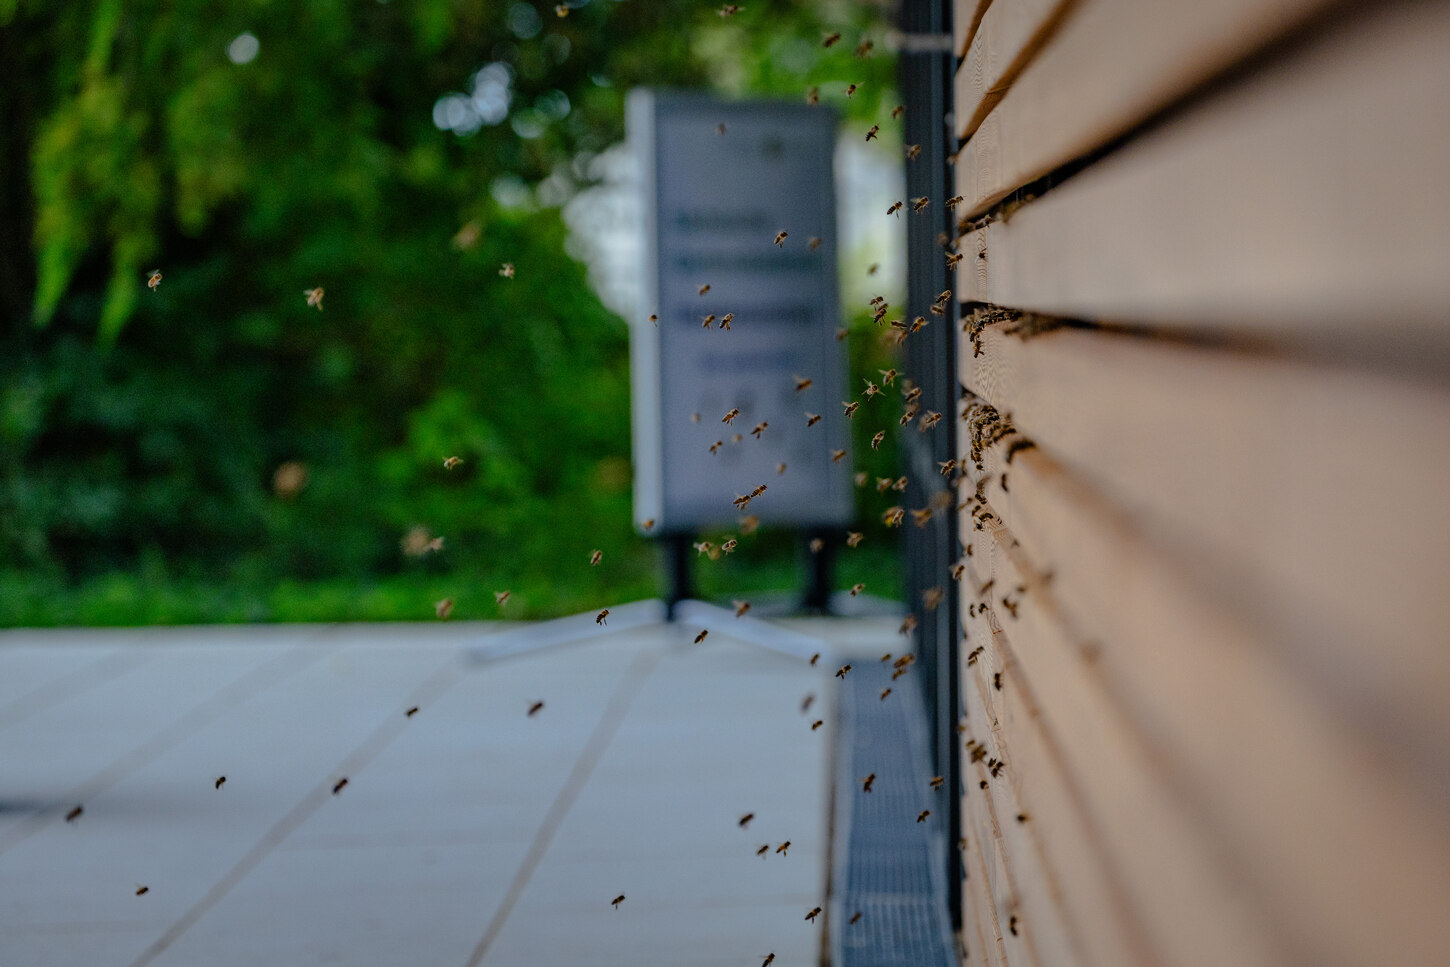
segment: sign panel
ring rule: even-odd
[[[630,323],[636,523],[654,518],[656,532],[689,532],[732,523],[743,513],[757,514],[763,522],[812,526],[848,524],[853,515],[849,430],[841,402],[848,399],[846,345],[836,337],[839,320],[833,165],[836,121],[827,108],[769,102],[724,102],[702,96],[636,90],[630,94],[627,117],[630,143],[641,161],[645,232],[645,306]],[[765,486],[743,511],[732,502]],[[731,425],[721,420],[737,410]]]

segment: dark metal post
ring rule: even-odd
[[[807,571],[806,591],[802,603],[802,610],[809,614],[829,614],[834,559],[838,535],[835,531],[818,528],[805,530],[802,536],[805,553],[805,564]],[[820,551],[812,551],[809,544],[814,540],[821,540]]]
[[[680,601],[692,599],[694,595],[691,566],[692,535],[688,533],[674,533],[665,537],[664,546],[666,557],[666,569],[669,575],[669,591],[666,599],[667,619],[673,621],[676,606]]]

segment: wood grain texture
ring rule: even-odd
[[[1218,862],[1235,871],[1233,883],[1249,912],[1269,924],[1267,943],[1283,946],[1284,955],[1252,945],[1269,962],[1332,964],[1445,962],[1450,956],[1450,925],[1437,912],[1450,903],[1450,822],[1374,743],[1304,686],[1303,669],[1281,665],[1264,633],[1239,613],[1234,601],[1206,593],[1191,559],[1149,540],[1128,516],[1039,448],[1020,452],[1006,468],[1000,443],[985,458],[990,506],[1001,515],[1021,582],[1034,589],[1006,632],[1047,719],[1064,741],[1090,741],[1089,760],[1097,766],[1087,794],[1111,797],[1144,831],[1158,828],[1142,811],[1159,801],[1150,781],[1162,783]],[[1123,875],[1157,944],[1166,945],[1193,931],[1194,890],[1184,891],[1178,873],[1134,852],[1137,839],[1110,840],[1114,861],[1140,864]],[[1113,768],[1111,758],[1136,745],[1150,759],[1151,769]],[[1059,648],[1055,661],[1033,662],[1027,644],[1039,641]],[[1208,898],[1234,912],[1232,897]],[[1009,472],[1010,489],[999,487],[1002,471]]]
[[[992,0],[953,0],[952,13],[953,39],[953,53],[958,60],[965,58],[982,19]]]
[[[967,119],[960,133],[972,136],[957,161],[966,182],[957,189],[966,196],[970,215],[984,210],[1015,189],[1100,146],[1329,4],[1324,0],[1220,0],[1210,3],[1152,0],[1082,0],[1028,62],[1020,66],[1020,76],[1002,81],[1008,64],[992,64],[994,17],[983,20],[985,71],[974,67],[970,56],[959,75],[957,113]],[[997,17],[1011,24],[1000,31],[1003,43],[1026,43],[1019,15]],[[986,85],[977,83],[978,72],[993,78]]]
[[[1050,39],[1067,13],[1077,4],[1079,0],[1003,0],[982,10],[978,23],[974,25],[960,66],[954,79],[956,128],[957,138],[968,138],[1009,89],[1015,79]]]
[[[1090,330],[1061,329],[1024,341],[992,326],[983,333],[980,356],[968,345],[962,354],[964,385],[1012,414],[1017,427],[1076,474],[1104,491],[1146,532],[1197,561],[1199,585],[1228,601],[1271,640],[1274,655],[1409,768],[1450,811],[1450,706],[1445,702],[1450,675],[1450,601],[1444,569],[1450,534],[1443,493],[1450,478],[1450,389],[1345,369]]]
[[[1372,352],[1450,355],[1450,195],[1441,184],[1450,162],[1450,4],[1383,5],[1199,105],[985,229],[986,264],[958,274],[961,297],[1080,318],[1136,322],[1155,327],[1264,334],[1290,341],[1352,340],[1373,331]],[[972,165],[959,162],[959,193],[974,193]]]

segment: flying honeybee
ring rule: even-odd
[[[419,712],[419,706],[415,705],[406,710],[405,717],[411,718]]]
[[[765,956],[762,963],[762,967],[770,967],[775,958],[775,954],[772,952]]]
[[[812,538],[807,546],[812,554],[818,554],[824,549],[824,541],[820,538]]]
[[[648,317],[648,321],[657,326],[658,324],[658,315],[653,313]]]
[[[959,581],[965,569],[965,564],[959,564],[954,566],[951,573],[953,581]]]
[[[783,247],[783,242],[788,236],[788,231],[782,230],[775,236],[774,243],[779,247]]]
[[[815,666],[822,654],[819,653],[814,653],[809,662],[810,666]]]
[[[348,778],[343,777],[332,787],[332,795],[338,795],[349,783]]]
[[[762,421],[751,430],[752,435],[759,439],[764,431],[764,430],[768,428],[768,422]]]
[[[807,420],[807,427],[813,426],[821,420],[821,415],[807,412],[806,414]]]
[[[214,789],[218,790],[226,783],[226,775],[217,777],[214,781]]]
[[[77,805],[68,812],[65,817],[65,821],[68,823],[72,823],[80,817],[84,811],[82,805]]]
[[[944,782],[944,776],[936,776],[929,780],[930,787],[935,790],[940,789]]]
[[[716,314],[709,314],[703,317],[702,328],[709,329],[716,319]]]
[[[749,515],[740,519],[740,531],[742,535],[748,535],[754,532],[758,528],[760,521],[759,517],[755,515]]]
[[[507,602],[511,595],[511,590],[505,590],[503,591],[495,591],[494,594],[496,600],[496,604],[501,607]]]
[[[641,522],[641,526],[644,531],[650,531],[655,524],[655,518],[649,518]]]
[[[846,456],[847,451],[843,449],[832,450],[832,463],[839,462]]]
[[[862,532],[847,532],[846,545],[853,548],[859,545],[864,536]]]
[[[904,518],[904,509],[899,506],[893,506],[885,511],[882,516],[882,521],[887,526],[899,526]]]
[[[596,625],[605,625],[607,616],[610,614],[610,610],[606,608],[600,611],[596,616]]]
[[[883,371],[879,371],[883,377],[882,384],[884,386],[892,386],[898,374],[894,368]]]
[[[788,855],[788,850],[792,842],[788,840],[783,842],[776,848],[775,852],[784,855]]]
[[[883,701],[892,693],[892,688],[888,687],[881,692],[880,696],[880,700]]]
[[[814,701],[815,697],[814,693],[809,693],[802,699],[801,713],[804,714],[809,710]]]
[[[709,452],[714,455],[724,444],[723,440],[717,441],[709,447]]]
[[[948,476],[956,469],[957,463],[956,459],[950,459],[952,460],[938,462],[942,476]]]
[[[706,295],[712,288],[711,284],[706,283],[699,286],[698,290],[698,294],[702,296]]]
[[[949,253],[946,257],[946,263],[948,267],[953,267],[962,260],[963,256],[961,253]]]
[[[822,238],[814,236],[808,237],[808,250],[813,251],[817,250],[823,242]]]
[[[928,413],[923,417],[919,426],[923,431],[928,430],[935,426],[941,420],[942,416],[941,412],[932,411],[928,411]]]
[[[808,921],[813,922],[816,917],[822,912],[820,907],[818,906],[814,908],[806,915],[805,920]]]
[[[948,199],[945,203],[946,208],[949,210],[953,210],[956,206],[964,201],[963,195],[955,195]]]
[[[619,906],[626,898],[625,894],[620,894],[611,901],[612,906],[617,910]]]
[[[733,311],[732,313],[726,313],[720,320],[720,328],[723,330],[730,330],[734,317]]]
[[[445,598],[435,603],[435,613],[440,620],[447,620],[453,611],[454,603],[451,598]]]
[[[838,327],[836,331],[836,341],[841,342],[845,340],[849,334],[849,330],[844,327]]]
[[[736,443],[740,443],[744,437],[739,433],[734,433],[731,438],[732,442]]]
[[[919,156],[922,147],[921,144],[914,144],[906,146],[905,152],[907,160],[914,160]]]
[[[919,527],[924,527],[932,516],[932,509],[929,507],[918,509],[913,509],[911,512],[914,523]]]
[[[807,91],[806,98],[807,104],[813,106],[819,104],[819,87],[812,87]]]
[[[149,892],[149,887],[144,885],[137,885],[135,895],[140,896],[144,895]]]
[[[697,635],[694,640],[694,644],[699,644],[705,640],[709,633],[708,629],[702,629]]]
[[[913,210],[914,212],[919,213],[925,209],[929,203],[929,196],[922,196],[918,198],[911,199]]]
[[[460,228],[451,241],[452,246],[461,251],[472,249],[481,235],[481,224],[476,220],[471,220]]]
[[[708,555],[714,550],[714,545],[708,541],[700,541],[693,544],[693,548],[697,550],[697,556],[704,555]]]
[[[451,456],[444,459],[443,466],[447,469],[453,469],[460,465],[464,462],[462,458],[455,456]]]
[[[904,113],[906,109],[904,105],[899,105],[891,110],[891,118],[894,120],[899,118]]]
[[[756,855],[760,857],[766,857],[770,849],[768,842],[759,847],[756,852]]]
[[[834,32],[824,36],[822,46],[828,48],[840,41],[842,35],[838,32]]]
[[[308,290],[304,290],[304,295],[306,299],[306,305],[310,307],[315,306],[322,312],[322,302],[324,294],[324,289],[320,286]]]
[[[162,274],[158,268],[152,271],[148,274],[147,285],[153,291],[157,290],[162,280]]]
[[[886,212],[888,215],[895,214],[903,207],[903,201],[898,200],[888,208]]]
[[[786,472],[787,464],[782,462],[777,465],[777,474],[782,475]]]
[[[602,550],[597,549],[592,551],[589,560],[589,564],[592,566],[596,566],[602,562]]]
[[[923,810],[918,816],[916,822],[921,823],[925,821],[931,814],[931,810]]]
[[[873,125],[868,131],[864,140],[869,141],[875,139],[879,130],[879,125]]]
[[[727,554],[732,552],[738,546],[738,540],[731,538],[724,541],[720,546],[722,552]]]
[[[817,720],[812,723],[811,729],[813,732],[817,730],[824,724],[823,720]]]
[[[499,274],[501,277],[510,278],[510,279],[515,277],[515,268],[514,263],[504,262],[499,270]]]
[[[872,438],[870,443],[872,450],[877,450],[884,439],[885,431],[878,431]]]
[[[942,588],[938,587],[934,587],[922,591],[924,607],[929,611],[934,611],[940,604],[944,596],[944,592]]]
[[[847,674],[851,671],[853,666],[848,663],[839,668],[835,674],[836,677],[844,680]]]
[[[740,412],[738,408],[731,408],[722,418],[722,422],[733,426],[733,420],[738,417]]]
[[[742,617],[746,612],[750,610],[751,605],[749,601],[731,600],[734,607],[734,613],[737,618]]]
[[[569,7],[565,4],[561,3],[556,5],[554,9],[557,17],[562,18],[566,18],[569,12]]]
[[[863,39],[859,45],[855,48],[854,55],[859,58],[867,58],[874,46],[874,42],[869,39]]]
[[[917,624],[917,619],[914,614],[908,613],[905,617],[899,629],[899,634],[904,635],[908,634]]]
[[[863,792],[869,793],[872,791],[872,787],[876,778],[876,774],[873,772],[863,779],[862,782]]]
[[[738,824],[741,828],[747,828],[749,823],[755,818],[755,814],[753,812],[749,812],[740,817]]]
[[[852,97],[858,88],[858,84],[852,83],[845,89],[845,93],[848,98]]]
[[[885,663],[891,661],[893,655],[889,652],[883,654],[880,660],[881,663]]]
[[[859,401],[849,401],[851,402],[841,401],[844,409],[844,414],[848,419],[852,418],[859,406]]]
[[[860,471],[855,474],[855,483],[857,487],[863,486],[868,482],[869,474],[865,471]]]
[[[908,484],[908,478],[904,475],[897,478],[892,484],[892,489],[902,493],[905,490]]]
[[[717,13],[723,18],[737,14],[743,8],[738,4],[724,4]]]
[[[723,136],[726,132],[726,124],[722,122],[716,125],[716,134],[719,136]]]

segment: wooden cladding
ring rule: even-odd
[[[989,0],[956,3],[956,181],[965,232],[954,242],[964,325],[959,344],[960,657],[964,948],[971,965],[1450,964],[1450,500],[1450,160],[1450,4],[1235,0],[1214,4],[1136,0]]]

